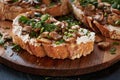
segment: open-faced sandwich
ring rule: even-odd
[[[5,20],[5,19],[9,20],[13,20],[16,16],[22,13],[29,11],[39,11],[43,13],[47,13],[53,16],[58,16],[65,15],[69,12],[68,5],[68,0],[0,0],[0,20]]]
[[[13,42],[20,45],[23,49],[27,50],[29,53],[38,57],[42,57],[47,56],[51,57],[54,59],[63,59],[67,58],[72,59],[80,58],[81,56],[85,56],[91,53],[92,52],[94,47],[95,33],[88,30],[80,27],[79,25],[73,24],[72,25],[66,21],[59,21],[57,20],[53,17],[48,14],[43,14],[43,15],[39,13],[35,12],[29,12],[18,15],[13,21],[13,25],[12,34]]]
[[[119,39],[120,41],[120,10],[117,9],[120,9],[120,7],[117,5],[118,1],[119,1],[120,4],[120,1],[119,0],[116,0],[117,1],[113,0],[71,0],[74,1],[70,3],[73,9],[73,13],[75,14],[76,18],[83,22],[86,26],[87,24],[87,27],[98,33],[101,33],[103,36],[108,37],[112,39]]]

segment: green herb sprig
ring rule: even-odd
[[[97,0],[78,0],[80,1],[80,5],[83,6],[88,6],[86,5],[91,4],[97,6],[98,3]]]
[[[112,54],[115,54],[116,53],[116,49],[117,48],[113,47],[108,51]]]
[[[55,42],[56,45],[59,45],[65,42],[62,38],[61,40]]]
[[[1,46],[4,45],[5,42],[2,37],[4,36],[0,33],[0,44]]]
[[[13,48],[12,46],[12,49],[18,52],[23,49],[20,47],[20,46],[16,44],[12,44]]]

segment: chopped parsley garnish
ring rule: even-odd
[[[59,45],[65,42],[62,38],[61,40],[55,42],[56,45]]]
[[[46,23],[44,24],[43,25],[45,30],[43,31],[47,31],[50,32],[56,29],[57,26],[51,23],[52,24],[48,24]]]
[[[113,42],[112,45],[120,45],[120,43],[118,42]]]
[[[0,45],[2,45],[6,42],[2,39],[3,36],[0,32]]]
[[[71,33],[76,32],[78,31],[74,29],[72,29],[67,30]]]
[[[42,27],[40,31],[40,33],[44,32],[44,27]]]
[[[89,35],[90,31],[87,31],[86,36],[91,36]]]
[[[45,14],[41,16],[41,21],[45,21],[51,16],[49,14]]]
[[[113,45],[112,49],[111,47],[109,51],[111,54],[115,54],[117,49],[118,48],[113,47],[116,46],[120,45],[120,43],[118,42],[113,42],[112,45]]]
[[[31,38],[36,38],[40,35],[35,32],[36,31],[31,31],[29,35]]]
[[[19,51],[23,49],[18,45],[16,44],[11,45],[13,46],[12,49],[19,52]]]
[[[34,7],[37,9],[41,8],[40,7],[40,5],[35,5]]]
[[[118,21],[115,21],[115,25],[120,25],[120,20],[116,20]]]
[[[66,16],[56,17],[59,21],[66,21],[68,23],[68,27],[76,25],[80,25],[82,23],[80,21],[76,20],[74,16],[71,14],[70,14]]]
[[[40,21],[38,22],[34,25],[34,28],[41,28],[42,27],[42,23]]]
[[[117,48],[113,47],[109,50],[111,54],[115,54],[116,53],[116,49]]]
[[[33,29],[35,27],[36,21],[33,19],[29,19],[27,20],[26,20],[24,24],[26,24],[32,27]]]
[[[1,39],[3,35],[0,33],[0,37]]]
[[[80,5],[83,6],[88,6],[86,5],[91,4],[97,6],[98,3],[97,0],[78,0],[80,1]]]
[[[70,37],[74,36],[73,35],[73,34],[68,32],[64,32],[64,35],[69,38]]]
[[[1,39],[0,40],[0,45],[4,45],[5,41]]]
[[[11,0],[14,2],[18,2],[18,0]]]
[[[108,15],[109,14],[105,12],[104,15],[104,17],[107,17]]]
[[[23,16],[22,15],[19,19],[20,22],[25,24],[28,23],[29,19],[27,17]]]

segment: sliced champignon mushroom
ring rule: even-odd
[[[62,22],[61,28],[64,28],[68,26],[68,23],[66,21],[62,21]]]
[[[25,26],[22,30],[22,35],[24,35],[30,32],[31,32],[32,28],[31,26]]]
[[[40,36],[43,38],[47,38],[49,34],[49,32],[43,32],[43,34],[42,32]]]
[[[117,23],[115,22],[120,20],[120,16],[114,13],[109,15],[107,20],[109,24],[113,25],[117,25],[119,24],[115,24]]]
[[[72,26],[71,29],[79,29],[81,27],[77,25],[74,26]]]
[[[72,37],[65,39],[65,42],[72,43],[76,41],[76,38]]]
[[[35,15],[33,11],[31,11],[30,14],[27,14],[28,19],[29,18],[33,18]]]
[[[109,14],[113,11],[111,11],[111,8],[112,7],[109,6],[105,7],[104,12]]]
[[[49,33],[49,35],[52,39],[57,40],[61,39],[63,37],[61,35],[54,31],[53,31]]]
[[[99,29],[100,33],[106,37],[110,37],[109,30],[106,26],[107,25],[103,25],[98,22],[94,20],[93,22],[98,29]]]
[[[29,32],[24,31],[22,31],[22,35],[25,35]]]
[[[111,5],[107,3],[103,2],[105,3],[101,2],[99,3],[98,4],[98,9],[102,10],[100,9],[104,10],[105,13],[111,13]]]
[[[66,21],[62,21],[62,22],[57,21],[57,22],[53,24],[57,26],[57,27],[64,28],[68,26],[68,23]]]
[[[82,35],[78,32],[76,32],[76,36],[80,37]]]
[[[104,7],[104,3],[100,2],[99,4],[98,2],[98,8],[100,8],[100,9]]]
[[[112,12],[117,14],[120,15],[120,10],[116,9],[113,9],[112,7]]]
[[[23,28],[23,32],[24,31],[30,32],[32,29],[32,27],[30,26],[26,26]]]
[[[99,48],[103,50],[106,50],[110,48],[110,42],[99,42],[98,45]]]
[[[98,21],[102,21],[104,18],[104,16],[102,12],[97,13],[94,17],[94,19]]]
[[[52,17],[51,17],[44,22],[49,23],[50,23],[58,21],[54,18]]]
[[[104,2],[104,4],[105,6],[110,7],[112,5],[106,2]]]
[[[32,30],[36,32],[40,31],[40,28],[33,28]]]
[[[90,4],[86,6],[84,10],[84,14],[87,16],[90,16],[96,13],[95,12],[94,9],[95,11],[95,6],[91,4]]]
[[[37,38],[37,41],[41,43],[51,44],[53,42],[51,40],[44,38]]]
[[[91,4],[90,3],[87,7],[87,9],[92,11],[95,10],[95,6]]]

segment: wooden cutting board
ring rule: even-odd
[[[33,74],[48,76],[69,76],[80,75],[93,72],[106,68],[115,63],[119,61],[120,59],[120,45],[116,46],[113,46],[117,48],[116,53],[117,54],[110,54],[109,50],[105,51],[100,50],[97,45],[96,43],[94,47],[95,48],[93,52],[89,55],[85,57],[81,57],[80,59],[71,60],[67,59],[63,60],[53,59],[46,57],[42,58],[38,58],[34,56],[30,55],[29,54],[29,53],[23,50],[24,51],[20,51],[20,53],[15,52],[8,46],[5,51],[3,47],[0,47],[0,62],[6,65],[19,71],[20,71]],[[5,22],[1,21],[0,24],[0,31],[5,27],[11,27],[11,22]],[[115,41],[108,39],[106,39],[106,41],[115,42]],[[9,32],[11,30],[7,29],[7,32]],[[120,41],[116,41],[119,42],[120,44]]]

